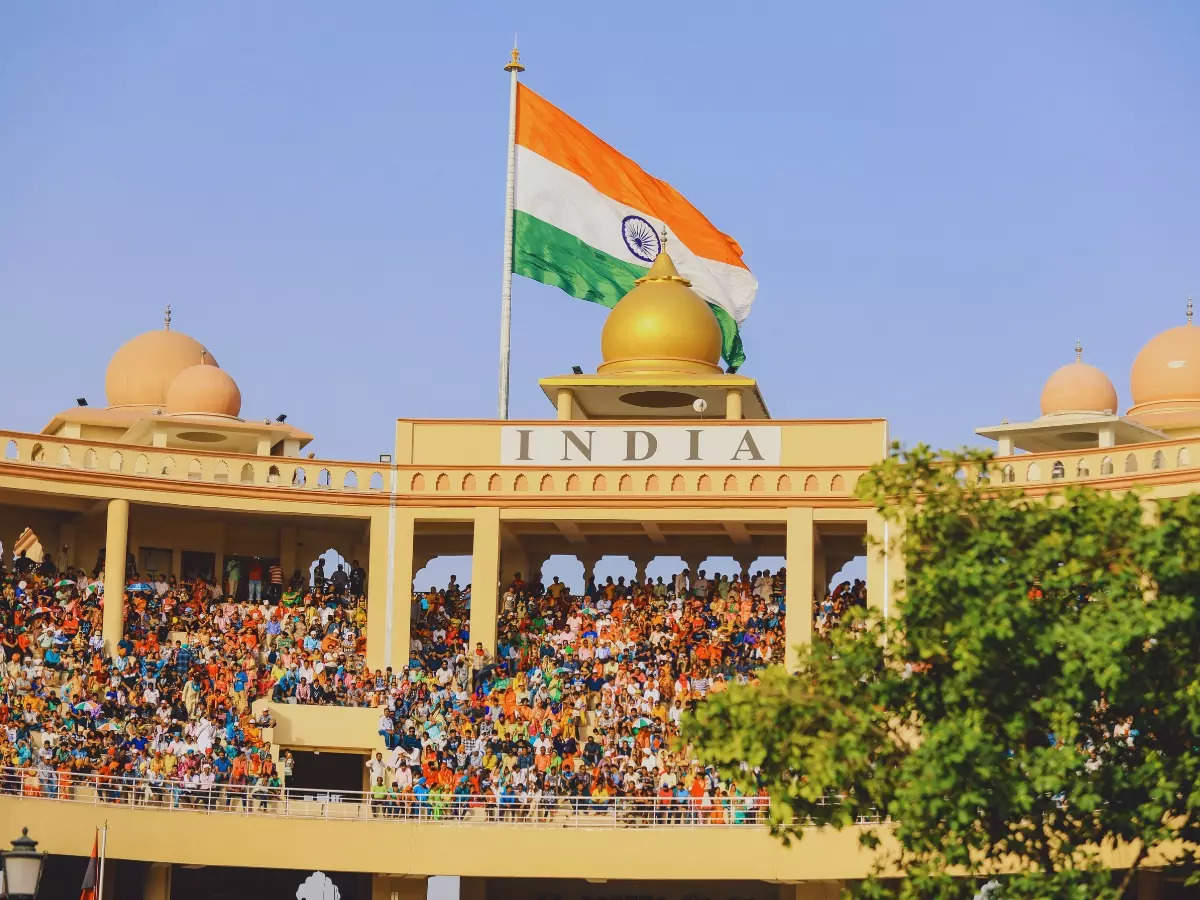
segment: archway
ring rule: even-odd
[[[323,571],[326,582],[331,578],[338,565],[342,565],[344,571],[348,573],[350,569],[350,562],[335,548],[328,548],[313,559],[307,568],[309,585],[315,586],[316,571],[319,562],[323,562]]]
[[[554,577],[558,577],[562,583],[566,584],[569,592],[574,595],[582,594],[584,587],[584,564],[577,557],[564,554],[556,554],[548,558],[541,571],[541,578],[544,584],[548,585],[553,582]]]

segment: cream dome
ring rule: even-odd
[[[1081,361],[1082,347],[1077,343],[1075,361],[1056,370],[1046,381],[1041,394],[1040,406],[1043,415],[1086,412],[1115,414],[1118,409],[1118,397],[1112,382],[1101,369]]]
[[[106,371],[105,386],[108,406],[142,405],[161,406],[166,402],[167,388],[181,371],[193,365],[206,351],[203,345],[185,334],[165,328],[144,333],[123,344],[112,357]],[[215,367],[217,362],[209,355],[210,364]]]
[[[1131,389],[1133,405],[1128,412],[1129,416],[1143,424],[1163,430],[1170,434],[1185,431],[1190,432],[1200,428],[1200,329],[1192,325],[1193,307],[1189,298],[1187,309],[1187,323],[1160,333],[1150,340],[1137,355],[1131,370]]]
[[[184,369],[171,381],[166,394],[166,412],[170,414],[195,414],[237,417],[240,412],[241,398],[240,390],[232,377],[214,364],[203,358],[200,363]]]

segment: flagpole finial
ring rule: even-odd
[[[525,67],[521,62],[518,48],[516,46],[515,35],[514,37],[514,46],[511,52],[511,57],[508,63],[503,70],[507,72],[519,72],[524,71]]]
[[[1186,304],[1186,312],[1187,324],[1191,325],[1193,321],[1194,309],[1193,300],[1189,297]]]
[[[172,317],[172,308],[170,304],[165,307],[164,314],[164,330],[170,330]]]
[[[1081,342],[1077,339],[1074,346],[1075,354],[1075,358],[1076,362],[1080,362],[1082,358],[1082,346]]]

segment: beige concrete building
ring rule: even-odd
[[[753,377],[720,371],[704,302],[685,288],[665,254],[611,315],[602,337],[604,361],[596,374],[554,375],[539,383],[551,404],[543,421],[396,420],[393,454],[370,460],[318,459],[300,455],[312,436],[282,421],[243,417],[238,384],[205,345],[166,326],[135,337],[116,351],[105,375],[107,407],[80,406],[54,415],[40,434],[0,432],[0,537],[9,563],[14,547],[52,552],[59,564],[90,568],[104,550],[106,595],[122,594],[127,553],[140,567],[183,576],[191,566],[219,572],[230,554],[272,557],[289,573],[331,546],[368,569],[367,664],[373,669],[407,664],[414,573],[439,554],[471,556],[470,638],[494,649],[501,578],[539,571],[550,556],[572,555],[590,572],[603,555],[627,555],[641,575],[656,557],[680,557],[694,570],[709,556],[732,557],[744,571],[766,556],[787,560],[787,645],[810,641],[813,605],[846,561],[865,554],[869,604],[890,615],[904,575],[883,520],[855,496],[856,481],[889,450],[886,420],[774,420]],[[25,823],[52,853],[81,854],[98,822],[110,822],[110,857],[145,864],[140,883],[117,886],[118,896],[170,897],[173,867],[249,867],[365,873],[373,899],[420,897],[431,874],[464,875],[464,896],[832,897],[841,881],[863,877],[871,862],[851,832],[821,832],[787,849],[758,827],[699,829],[388,822],[315,800],[307,813],[230,815],[1,797],[0,820],[12,831]],[[1039,493],[1075,481],[1117,491],[1136,484],[1165,495],[1191,492],[1200,481],[1200,333],[1189,321],[1151,341],[1133,363],[1133,406],[1121,416],[1111,381],[1080,358],[1049,377],[1038,419],[979,430],[999,443],[1003,480]],[[275,747],[360,755],[380,748],[373,710],[285,705],[276,709]],[[648,331],[640,311],[671,303],[671,333]],[[104,639],[121,633],[121,606],[105,608]]]

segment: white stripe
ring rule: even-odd
[[[747,269],[696,255],[670,231],[670,225],[645,212],[618,202],[599,191],[584,179],[523,146],[517,145],[517,163],[516,208],[575,236],[589,245],[618,259],[648,268],[649,262],[635,256],[625,243],[622,233],[622,220],[628,215],[638,215],[649,221],[658,233],[665,223],[668,229],[668,251],[679,272],[691,281],[694,289],[708,300],[724,308],[739,324],[748,316],[757,290],[757,281]]]

